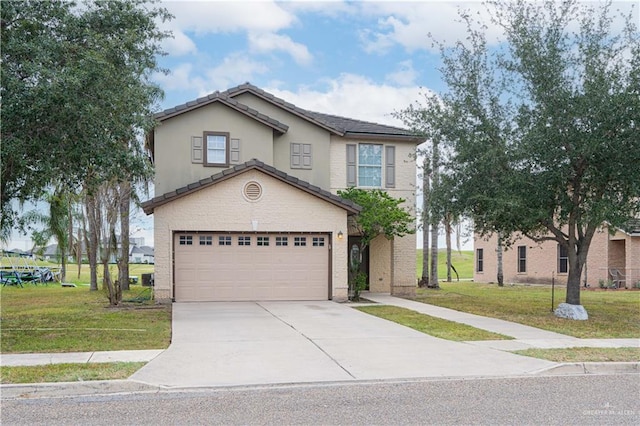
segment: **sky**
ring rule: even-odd
[[[484,20],[489,16],[479,1],[458,2],[441,0],[421,1],[282,1],[171,1],[161,2],[175,18],[161,26],[173,33],[173,38],[165,40],[163,47],[167,54],[160,59],[160,65],[167,70],[168,74],[156,73],[153,78],[165,92],[165,98],[158,106],[158,110],[169,108],[211,93],[249,82],[302,108],[385,124],[403,126],[402,122],[390,115],[420,100],[427,91],[441,92],[445,89],[439,75],[440,54],[433,46],[431,37],[448,45],[465,38],[465,28],[458,16],[459,9],[467,10]],[[145,238],[146,245],[153,245],[152,220],[139,211],[134,216],[132,223],[132,236]],[[15,235],[11,247],[26,249],[28,238]],[[498,41],[500,30],[490,25],[487,29],[489,40]],[[627,10],[634,3],[638,10],[640,0],[616,2],[617,7]],[[473,242],[467,241],[463,248],[470,249]]]

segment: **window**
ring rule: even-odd
[[[218,245],[221,246],[228,246],[232,245],[232,240],[231,236],[219,236],[218,241]]]
[[[294,237],[294,246],[306,246],[306,237]]]
[[[372,144],[360,144],[358,147],[358,186],[373,187],[380,187],[382,184],[382,145]]]
[[[288,246],[288,237],[276,237],[276,246]]]
[[[205,149],[204,150],[204,164],[208,166],[226,166],[229,162],[229,133],[211,132],[204,132]]]
[[[206,245],[210,246],[212,245],[213,237],[211,236],[200,236],[199,239],[199,244],[202,245]]]
[[[291,143],[290,146],[291,155],[290,160],[290,167],[293,169],[312,169],[312,144]]]
[[[238,237],[238,245],[241,246],[250,246],[251,244],[251,237],[249,236],[242,236]]]
[[[346,184],[347,187],[382,187],[384,180],[384,186],[388,188],[394,188],[396,184],[395,157],[396,158],[395,146],[391,145],[371,144],[346,144],[347,175]]]
[[[483,249],[479,247],[476,251],[476,272],[483,272]]]
[[[568,273],[568,250],[567,246],[561,245],[559,243],[558,248],[558,272],[561,273]]]
[[[269,237],[265,237],[259,236],[257,238],[257,246],[269,246]]]
[[[192,245],[193,243],[193,239],[191,235],[181,235],[179,238],[179,245]]]
[[[324,237],[313,237],[312,241],[312,245],[315,247],[322,247],[325,245],[325,241]]]
[[[525,273],[526,271],[526,246],[518,246],[517,249],[518,263],[518,267],[517,269],[518,273]]]

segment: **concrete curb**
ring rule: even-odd
[[[137,381],[129,380],[107,380],[102,381],[67,382],[51,383],[16,384],[0,385],[0,399],[4,400],[96,396],[143,393],[179,392],[247,388],[255,387],[249,385],[235,386],[192,386],[168,387],[152,385]],[[540,376],[601,375],[640,374],[640,362],[585,362],[583,363],[568,363],[560,364],[534,372],[529,375],[515,375],[512,377]],[[419,377],[412,379],[357,380],[340,382],[346,384],[392,382],[400,382],[420,380],[458,380],[481,379],[496,379],[496,376],[476,376],[467,378],[459,377]],[[275,384],[271,385],[263,384],[254,386],[262,388],[274,386],[329,385],[339,382],[304,382],[306,383]],[[500,376],[504,378],[512,376]]]
[[[12,399],[53,398],[59,398],[77,396],[106,395],[152,392],[158,392],[160,387],[128,380],[105,380],[101,381],[66,382],[48,383],[18,384],[10,384],[0,385],[1,400]]]
[[[620,374],[640,374],[640,362],[581,362],[576,363],[564,363],[536,372],[537,375],[570,375],[585,374],[589,375]]]

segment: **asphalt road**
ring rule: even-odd
[[[236,389],[230,388],[193,391],[179,391],[103,396],[2,400],[1,425],[117,425],[274,424],[278,425],[291,424],[464,424],[609,425],[640,425],[640,377],[636,375],[583,375],[578,376],[405,381],[281,386]]]

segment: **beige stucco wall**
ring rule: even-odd
[[[347,237],[340,240],[336,237],[339,231],[345,232],[347,228],[347,215],[346,211],[315,196],[306,193],[256,170],[251,170],[235,177],[181,198],[155,209],[154,217],[155,233],[155,290],[157,299],[171,299],[172,295],[173,272],[172,267],[172,235],[174,231],[186,230],[203,231],[254,231],[252,220],[257,222],[257,231],[332,233],[331,270],[333,300],[345,300],[347,296]],[[253,179],[263,187],[263,197],[254,203],[244,199],[242,192],[245,184]]]
[[[329,164],[330,132],[285,110],[249,93],[236,96],[234,99],[259,111],[289,126],[288,132],[281,135],[275,135],[273,153],[273,166],[321,188],[328,189],[330,172]],[[290,169],[290,147],[291,143],[312,144],[312,169]]]
[[[240,139],[240,163],[256,158],[273,166],[273,129],[251,118],[220,103],[213,103],[169,119],[162,122],[155,128],[155,148],[154,161],[157,172],[155,178],[155,194],[159,195],[169,192],[220,172],[225,168],[217,167],[206,167],[201,164],[191,162],[191,136],[203,136],[204,131],[230,132],[230,138]]]
[[[550,284],[553,276],[557,285],[566,285],[568,274],[558,272],[557,242],[551,241],[537,243],[525,237],[520,237],[508,248],[503,251],[503,271],[505,283],[541,283]],[[608,232],[604,229],[599,229],[592,239],[587,258],[587,264],[581,279],[581,284],[586,280],[590,286],[596,287],[601,279],[608,280],[608,263],[610,259],[611,249]],[[497,282],[497,237],[493,235],[482,238],[476,234],[474,238],[474,281],[479,282],[493,283]],[[527,271],[523,273],[517,272],[517,246],[527,246]],[[480,248],[484,249],[484,272],[477,272],[477,250]]]

